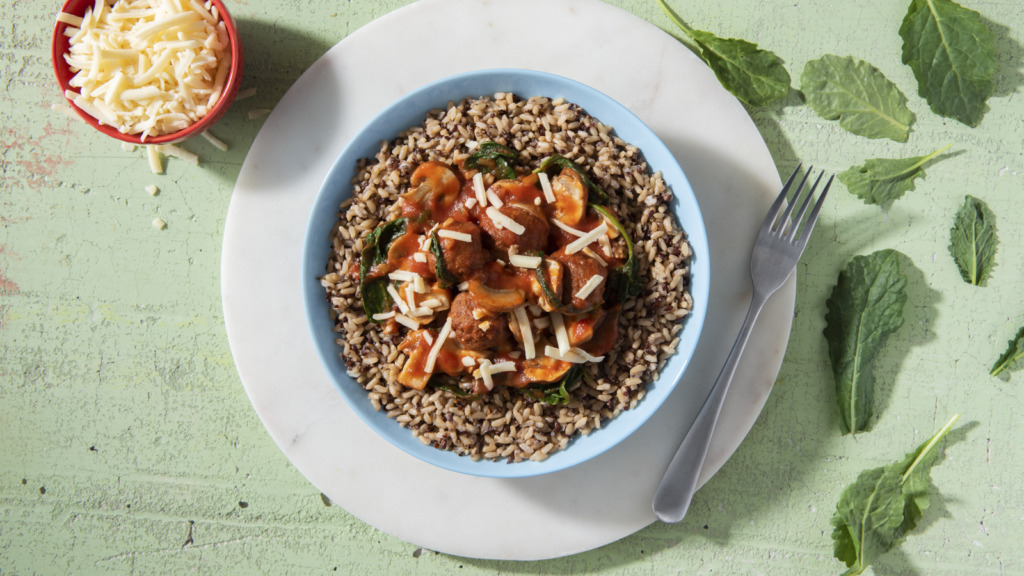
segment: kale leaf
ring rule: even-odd
[[[891,159],[879,158],[867,160],[864,165],[852,167],[836,176],[844,184],[851,193],[859,197],[867,204],[876,204],[886,208],[906,193],[915,189],[917,178],[926,176],[922,167],[952,146],[948,145],[927,155],[900,159]]]
[[[841,495],[832,519],[835,558],[844,562],[848,568],[843,576],[859,575],[881,555],[889,551],[904,540],[907,533],[915,528],[930,504],[930,472],[937,460],[937,445],[948,433],[960,415],[955,415],[941,430],[901,460],[886,466],[862,472],[854,483],[845,488]]]
[[[866,430],[873,411],[874,385],[873,364],[889,335],[897,330],[903,323],[903,309],[907,299],[905,291],[907,279],[900,268],[901,253],[890,249],[875,252],[867,256],[854,256],[840,274],[838,280],[827,302],[826,326],[823,333],[827,341],[841,419],[840,426],[842,434],[854,433]]]
[[[697,47],[696,54],[708,64],[723,86],[740,100],[753,107],[761,107],[783,98],[789,93],[791,78],[781,61],[774,53],[758,48],[757,44],[740,39],[725,39],[708,32],[690,28],[667,4],[665,0],[657,0],[660,7],[669,18]]]
[[[925,99],[936,114],[955,119],[969,126],[976,126],[983,117],[987,99],[994,91],[994,78],[998,65],[995,55],[994,36],[985,25],[978,12],[965,8],[952,0],[912,0],[899,31],[903,40],[902,61],[911,68],[918,82],[919,95]]]
[[[976,286],[984,286],[993,267],[999,239],[996,234],[995,216],[984,201],[966,194],[964,203],[955,216],[954,225],[951,229],[949,250],[955,261],[964,281]]]
[[[825,119],[838,120],[841,127],[854,134],[870,138],[887,138],[899,142],[906,142],[915,118],[914,113],[908,109],[906,96],[883,73],[869,63],[851,56],[843,57],[827,54],[819,59],[807,62],[801,77],[801,89],[809,107]]]
[[[1022,327],[1013,340],[1009,341],[1007,350],[1003,353],[993,366],[990,372],[990,376],[997,376],[1005,370],[1012,370],[1018,367],[1024,358],[1024,327]]]

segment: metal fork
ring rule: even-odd
[[[805,223],[800,224],[825,172],[820,173],[807,193],[795,217],[790,218],[812,169],[804,174],[790,202],[785,202],[789,191],[800,170],[799,165],[788,180],[767,214],[754,245],[750,264],[754,290],[751,304],[738,336],[722,370],[706,399],[694,423],[686,435],[667,469],[653,501],[653,511],[660,521],[673,523],[681,520],[688,510],[723,403],[754,324],[767,299],[782,286],[793,272],[806,246],[834,176],[829,178]]]

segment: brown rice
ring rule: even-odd
[[[492,97],[467,99],[430,112],[423,123],[382,144],[375,158],[358,162],[351,199],[342,204],[332,236],[332,253],[322,280],[333,310],[338,344],[350,374],[367,392],[369,402],[425,443],[475,459],[541,460],[566,445],[575,434],[588,434],[621,411],[633,408],[644,398],[646,382],[653,382],[679,342],[678,334],[693,303],[688,291],[690,250],[685,234],[668,208],[673,195],[659,174],[651,174],[639,150],[616,137],[610,126],[603,125],[572,103],[541,97],[523,98],[500,92]],[[567,405],[550,405],[523,394],[520,390],[499,386],[486,396],[461,398],[445,390],[429,387],[421,391],[406,388],[396,381],[407,357],[397,349],[402,337],[385,336],[382,326],[366,321],[358,289],[359,256],[366,236],[380,225],[398,216],[398,195],[407,188],[412,171],[422,162],[436,160],[451,164],[466,157],[477,143],[491,140],[519,151],[518,164],[534,167],[545,157],[558,153],[582,165],[611,196],[610,206],[633,238],[641,277],[646,285],[639,297],[624,303],[620,320],[620,342],[600,364],[586,364],[586,375]]]

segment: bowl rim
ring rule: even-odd
[[[100,132],[115,139],[137,145],[156,145],[180,142],[203,132],[218,121],[231,106],[240,88],[244,65],[244,59],[240,35],[234,21],[222,0],[209,0],[218,11],[227,31],[232,61],[225,83],[224,91],[216,105],[202,118],[180,131],[152,137],[142,140],[138,135],[124,134],[115,128],[101,123],[95,118],[81,109],[70,99],[66,97],[66,91],[70,90],[76,93],[80,90],[72,87],[67,83],[73,75],[63,57],[68,50],[69,42],[64,33],[68,25],[56,19],[51,42],[51,63],[63,98],[75,113],[91,126]],[[94,0],[65,0],[59,12],[65,12],[81,16],[87,8],[95,4]]]
[[[706,306],[695,306],[686,319],[679,346],[654,382],[646,383],[647,393],[635,408],[622,411],[588,436],[574,436],[566,447],[556,451],[544,461],[524,461],[512,464],[473,459],[424,444],[409,431],[381,412],[375,412],[366,397],[366,392],[349,374],[339,352],[328,303],[319,279],[324,273],[329,247],[329,235],[336,222],[339,202],[351,197],[351,179],[358,159],[374,156],[382,141],[391,141],[402,131],[422,123],[429,111],[469,97],[491,96],[499,92],[524,93],[538,86],[559,94],[543,93],[550,98],[563,97],[613,129],[613,133],[640,150],[652,171],[660,171],[673,191],[672,212],[681,221],[681,202],[689,212],[684,227],[693,252],[690,264],[690,292],[694,302],[707,302],[710,295],[710,267],[706,230],[698,201],[677,159],[651,128],[627,108],[599,90],[565,76],[523,68],[493,68],[460,73],[436,80],[410,91],[385,107],[354,133],[333,162],[318,191],[310,211],[303,242],[300,283],[307,327],[323,369],[350,409],[379,436],[392,445],[428,464],[467,475],[495,478],[522,478],[553,473],[590,461],[619,444],[646,423],[678,385],[696,349],[705,319]],[[655,157],[659,165],[650,164]]]

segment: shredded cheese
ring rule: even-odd
[[[413,259],[418,262],[425,263],[428,261],[426,254],[422,252],[417,252],[413,254]]]
[[[440,308],[445,304],[439,299],[435,298],[425,299],[422,303],[421,301],[421,306],[428,308]]]
[[[437,236],[464,242],[470,243],[474,242],[472,236],[468,233],[467,233],[444,229],[439,229],[437,232]]]
[[[148,163],[153,174],[162,174],[164,171],[164,167],[158,151],[155,146],[149,145],[151,146],[146,146]]]
[[[546,173],[540,171],[538,178],[540,182],[545,200],[549,203],[555,203],[556,199],[551,188],[550,181]]]
[[[514,266],[522,268],[534,269],[538,268],[542,261],[541,256],[528,256],[516,254],[510,254],[509,258],[509,262]]]
[[[522,235],[525,231],[525,227],[499,211],[497,208],[491,207],[487,207],[486,213],[498,227],[507,229],[517,235]]]
[[[471,197],[465,201],[465,205],[467,209],[471,209],[477,204],[477,200],[475,197]]]
[[[396,321],[411,329],[417,329],[419,326],[418,322],[412,318],[403,314],[397,314],[393,317]]]
[[[588,247],[584,248],[582,252],[588,256],[594,259],[604,267],[608,268],[608,263],[599,255]]]
[[[388,312],[382,313],[373,314],[372,317],[373,319],[378,321],[385,320],[395,317],[395,313],[393,310]]]
[[[564,322],[564,318],[560,312],[555,311],[550,314],[551,321],[555,334],[559,352],[563,354],[569,353],[571,346],[567,330]]]
[[[224,91],[232,59],[225,25],[215,12],[196,1],[176,2],[160,0],[119,0],[112,5],[102,1],[87,9],[83,18],[63,13],[57,15],[58,22],[68,25],[69,48],[64,57],[74,75],[68,84],[78,91],[68,95],[77,106],[101,122],[125,134],[139,135],[141,139],[180,131],[200,120],[216,105]]]
[[[401,297],[397,291],[394,286],[389,283],[386,289],[389,294],[404,315],[410,312],[409,306]]]
[[[581,231],[571,227],[567,225],[556,219],[550,220],[558,227],[567,232],[578,237],[582,237],[586,235],[586,232]]]
[[[467,367],[471,367],[475,365],[476,363],[474,358],[470,356],[463,356],[461,360],[462,364]]]
[[[551,358],[577,364],[581,364],[586,362],[586,359],[582,356],[574,352],[575,349],[571,349],[563,352],[557,348],[550,346],[545,346],[545,355]]]
[[[586,282],[574,296],[580,299],[585,299],[603,282],[604,278],[602,275],[595,274]]]
[[[487,207],[487,199],[483,182],[482,174],[478,172],[473,176],[472,180],[474,188],[476,202],[482,207]]]
[[[494,384],[491,371],[492,362],[486,359],[481,359],[478,370],[474,372],[474,376],[478,372],[488,390],[493,390]]]
[[[523,343],[526,359],[534,359],[536,355],[535,343],[530,321],[526,311],[525,306],[521,306],[514,309],[514,314],[515,318],[518,323]]]
[[[571,352],[580,356],[584,358],[588,362],[600,362],[604,360],[604,356],[594,356],[589,353],[581,348],[573,347]]]
[[[447,319],[431,349],[426,360],[425,367],[425,371],[429,373],[433,373],[434,367],[442,346],[450,334],[452,329],[452,320],[450,316]]]
[[[592,230],[568,245],[565,248],[567,254],[572,254],[578,252],[607,233],[608,227],[606,223],[602,222],[598,227]]]
[[[415,280],[419,275],[407,270],[396,270],[389,273],[388,276],[391,280],[402,282],[411,282]]]
[[[501,208],[504,204],[492,189],[488,189],[486,192],[487,200],[488,198],[489,203],[497,208]]]
[[[490,372],[492,375],[502,373],[515,371],[515,363],[511,361],[505,361],[490,365]]]

